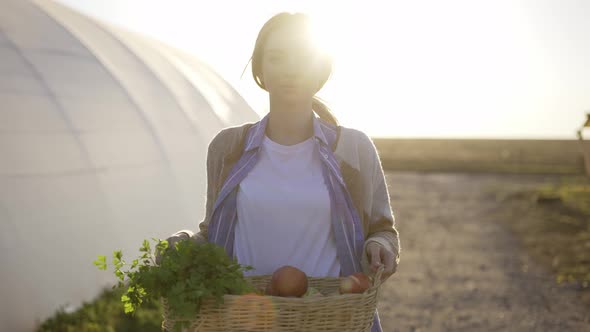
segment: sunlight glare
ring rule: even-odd
[[[311,42],[313,46],[321,55],[333,58],[336,53],[336,38],[333,37],[337,36],[334,30],[334,24],[327,24],[324,22],[322,22],[317,18],[312,17],[310,29],[310,34]]]

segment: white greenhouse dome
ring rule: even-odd
[[[119,248],[126,258],[136,258],[143,239],[163,238],[180,229],[187,228],[196,230],[204,214],[206,183],[206,148],[215,134],[224,127],[259,120],[258,116],[229,84],[199,60],[183,52],[150,39],[100,22],[51,1],[0,0],[0,331],[33,331],[36,322],[41,322],[63,306],[77,307],[84,301],[91,301],[103,287],[114,284],[113,271],[99,271],[92,263],[98,255],[110,255]]]

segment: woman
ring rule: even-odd
[[[372,141],[361,131],[340,126],[332,113],[315,95],[329,78],[332,68],[331,58],[314,47],[309,18],[303,14],[280,13],[270,19],[259,32],[252,58],[252,72],[255,82],[269,93],[270,111],[261,121],[224,129],[210,142],[207,160],[208,188],[205,218],[196,234],[184,229],[167,239],[171,246],[179,240],[189,238],[200,242],[209,241],[224,247],[229,255],[236,258],[240,264],[254,266],[253,275],[270,274],[283,265],[293,265],[311,276],[346,276],[356,272],[374,273],[384,263],[383,280],[396,271],[400,250],[399,239],[389,201],[389,195],[380,161]],[[377,313],[373,331],[382,331]]]

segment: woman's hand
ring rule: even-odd
[[[394,253],[386,248],[381,244],[374,241],[370,241],[367,245],[366,252],[369,260],[371,271],[375,274],[381,265],[384,265],[384,269],[382,275],[382,282],[384,281],[396,272],[398,263]]]

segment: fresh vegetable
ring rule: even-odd
[[[253,269],[249,266],[242,266],[228,256],[223,248],[211,243],[198,244],[190,240],[182,240],[176,243],[174,249],[168,249],[168,244],[166,240],[152,239],[157,242],[156,249],[162,253],[160,265],[155,264],[155,258],[148,240],[144,240],[140,250],[143,254],[138,258],[133,260],[131,264],[126,263],[120,250],[113,252],[114,273],[120,281],[112,288],[126,288],[126,292],[121,297],[124,307],[125,313],[132,313],[145,302],[158,301],[162,298],[167,299],[169,311],[176,317],[193,318],[199,310],[202,303],[207,300],[215,300],[216,305],[222,303],[224,295],[231,294],[240,295],[255,292],[255,288],[244,278],[243,272]],[[106,256],[99,256],[94,263],[100,270],[107,270]],[[188,327],[188,321],[177,323],[177,327]],[[122,269],[127,266],[127,270]]]
[[[306,274],[302,271],[292,266],[287,265],[276,270],[272,275],[269,287],[271,294],[275,294],[276,296],[289,297],[301,297],[307,292],[308,284],[308,279]]]
[[[368,276],[361,272],[357,272],[347,277],[342,279],[340,285],[340,294],[359,293],[364,293],[370,286],[370,282]]]
[[[313,287],[309,287],[306,293],[305,293],[303,297],[320,297],[324,296],[318,289]]]

